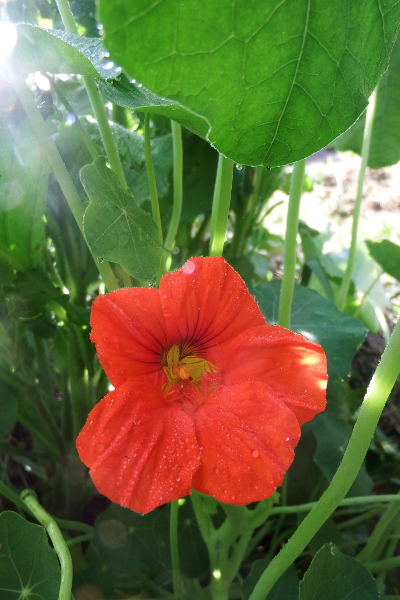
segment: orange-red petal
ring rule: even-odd
[[[302,336],[279,326],[266,325],[248,330],[214,351],[219,357],[211,355],[210,360],[218,361],[220,382],[229,386],[244,381],[260,381],[268,386],[271,396],[287,405],[296,416],[300,424],[310,420],[318,413],[324,410],[326,403],[327,365],[325,354],[321,346],[307,340]]]
[[[193,487],[200,492],[208,494],[225,503],[241,505],[270,497],[281,483],[285,473],[292,462],[294,455],[293,450],[300,438],[300,429],[297,419],[284,404],[269,396],[266,386],[251,382],[229,387],[222,386],[214,393],[193,414],[197,437],[201,450],[201,465],[194,475]]]
[[[161,279],[159,289],[169,338],[172,344],[178,344],[183,340],[198,341],[198,348],[205,349],[213,345],[221,343],[236,336],[248,328],[265,324],[265,319],[255,301],[249,293],[244,282],[238,274],[222,257],[206,258],[197,257],[189,259],[182,268],[173,273],[167,274]]]
[[[112,384],[118,386],[128,381],[150,376],[161,371],[159,356],[167,342],[166,335],[166,324],[160,301],[160,296],[158,290],[151,288],[125,288],[98,297],[92,306],[91,321],[92,330],[91,339],[96,345],[96,349],[101,363]]]
[[[196,438],[192,419],[176,405],[166,405],[160,391],[150,384],[127,383],[107,395],[91,412],[87,422],[78,437],[76,444],[81,460],[91,469],[90,474],[97,489],[114,502],[140,513],[146,513],[163,504],[191,493],[191,484],[193,474],[200,464],[200,452]]]

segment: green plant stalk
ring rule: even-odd
[[[387,546],[383,560],[387,560],[392,558],[396,550],[400,537],[399,532],[400,534],[400,521],[398,518],[393,529],[394,533],[388,538],[387,542]],[[387,571],[381,571],[377,577],[377,581],[378,589],[382,590],[385,582],[386,575]]]
[[[24,79],[18,75],[18,67],[14,66],[7,73],[10,80],[27,116],[31,126],[40,144],[53,171],[59,185],[65,197],[79,228],[83,236],[83,222],[84,208],[73,182],[68,172],[55,144],[47,130],[46,124],[40,112],[37,107],[30,91]],[[94,260],[108,290],[111,291],[118,289],[118,283],[108,262],[104,260],[101,264],[97,262],[96,257],[92,254]]]
[[[376,89],[371,95],[368,107],[366,113],[366,117],[361,154],[361,162],[359,174],[357,191],[354,208],[352,225],[351,240],[346,270],[345,274],[340,287],[337,299],[337,305],[339,310],[343,311],[345,306],[348,292],[354,268],[357,244],[357,235],[361,208],[362,196],[365,174],[368,161],[376,104]]]
[[[120,159],[112,133],[103,102],[95,81],[92,77],[83,76],[83,80],[94,112],[111,169],[115,171],[122,185],[126,190],[128,188]],[[65,28],[68,33],[77,34],[78,32],[68,0],[56,0],[57,5]]]
[[[173,120],[171,124],[173,143],[173,207],[170,224],[164,245],[169,252],[172,252],[181,216],[183,196],[183,152],[181,126]]]
[[[274,584],[305,548],[312,538],[345,497],[356,477],[363,462],[380,416],[390,392],[395,383],[400,371],[400,320],[398,320],[379,364],[369,385],[350,439],[341,463],[330,484],[317,503],[301,523],[296,531],[276,557],[271,562],[257,583],[251,595],[249,600],[264,600]]]
[[[179,505],[177,500],[170,502],[170,546],[172,567],[174,595],[176,599],[182,598],[183,594],[182,578],[181,578],[179,557],[178,538],[178,519]]]
[[[11,488],[7,484],[0,480],[0,494],[2,495],[10,501],[16,506],[21,509],[32,514],[32,512],[21,499],[19,495]]]
[[[392,502],[387,508],[384,515],[382,517],[378,522],[369,538],[368,542],[357,556],[357,558],[360,562],[377,560],[381,552],[383,546],[386,542],[393,527],[393,523],[399,518],[400,512],[400,504],[397,502]]]
[[[386,495],[363,496],[346,498],[341,501],[338,507],[355,507],[378,503],[393,502],[400,502],[400,495],[388,494]],[[306,504],[287,506],[273,507],[270,511],[270,516],[278,514],[293,514],[301,512],[309,512],[319,503],[317,502],[306,503]]]
[[[82,124],[81,120],[76,114],[73,108],[63,93],[60,87],[56,82],[54,78],[49,74],[46,75],[50,79],[52,86],[60,100],[68,112],[70,114],[74,115],[75,119],[75,123],[74,124],[78,131],[93,161],[97,159],[99,155],[91,139]]]
[[[387,571],[400,568],[400,556],[396,556],[390,558],[374,561],[364,563],[364,565],[367,569],[373,573],[379,573],[383,571]],[[398,598],[398,596],[394,596],[391,598]]]
[[[282,281],[279,304],[278,324],[283,327],[290,328],[290,324],[291,310],[295,281],[296,253],[299,213],[306,162],[306,158],[294,164],[290,188],[288,211],[287,215],[284,254],[284,265]]]
[[[44,509],[38,502],[30,490],[24,490],[21,494],[21,498],[26,505],[31,511],[46,530],[52,542],[60,562],[61,570],[61,580],[58,600],[70,600],[71,596],[73,569],[71,556],[67,545],[55,521]]]
[[[162,225],[161,220],[157,187],[151,151],[150,126],[150,113],[146,113],[145,118],[145,123],[144,134],[146,167],[149,186],[153,220],[155,221],[158,229],[158,242],[163,245]]]
[[[213,202],[211,220],[210,245],[210,256],[220,256],[223,252],[225,236],[230,205],[234,162],[230,159],[225,157],[219,153],[218,165],[214,190]]]

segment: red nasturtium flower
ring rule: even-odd
[[[77,448],[82,461],[91,468],[90,474],[98,490],[113,501],[140,513],[146,513],[158,506],[191,493],[192,488],[226,503],[241,505],[270,497],[280,484],[294,457],[293,450],[300,438],[300,426],[325,408],[326,360],[321,347],[281,327],[268,325],[241,278],[221,257],[190,259],[180,270],[163,276],[158,290],[151,288],[122,289],[97,298],[93,306],[91,321],[93,340],[101,363],[115,389],[95,406],[77,440]]]

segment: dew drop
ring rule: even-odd
[[[235,499],[235,495],[232,495],[230,499],[232,500],[230,501],[234,501]]]
[[[137,87],[140,88],[142,88],[142,83],[137,83]]]
[[[98,452],[102,452],[104,449],[104,444],[102,443],[97,443],[96,445],[96,449]]]
[[[290,441],[290,437],[286,437],[286,442],[289,442]]]
[[[239,164],[235,164],[235,166],[236,170],[240,170],[238,171],[242,170],[243,166]]]
[[[98,263],[102,263],[104,260],[104,258],[102,257],[97,257],[97,259],[96,259]]]
[[[114,62],[110,60],[111,61],[107,61],[104,65],[104,68],[107,70],[111,69],[114,65]]]
[[[251,453],[254,458],[256,458],[260,455],[259,454],[258,450],[254,449]]]
[[[214,472],[215,473],[217,474],[219,471],[220,470],[216,467],[215,466],[213,470]]]

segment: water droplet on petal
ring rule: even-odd
[[[219,471],[220,470],[216,467],[215,466],[213,470],[214,472],[215,473],[217,474]]]
[[[235,499],[235,495],[232,495],[231,497],[231,501],[234,501]]]
[[[102,452],[104,449],[104,444],[102,443],[97,443],[96,445],[96,449],[98,452]]]
[[[254,458],[256,458],[260,455],[259,454],[258,450],[254,449],[251,453]]]

